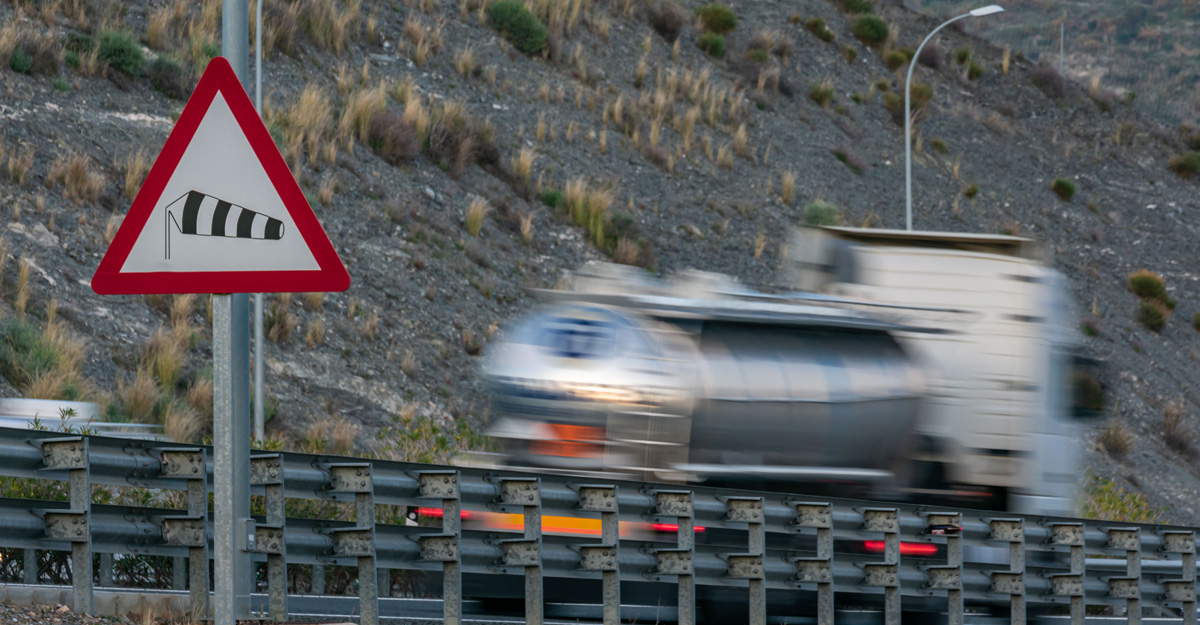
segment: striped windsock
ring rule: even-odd
[[[279,240],[283,236],[284,224],[279,220],[194,190],[181,196],[167,206],[167,226],[166,257],[170,259],[169,225],[172,221],[180,233],[188,235],[213,236],[244,239]]]

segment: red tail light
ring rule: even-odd
[[[663,532],[678,532],[679,528],[678,524],[656,523],[652,524],[652,530]],[[701,526],[694,526],[694,533],[700,533],[704,532],[706,528]]]
[[[444,514],[443,509],[439,508],[425,507],[421,507],[416,510],[417,515],[438,518],[442,518]],[[469,518],[470,514],[468,511],[462,510],[460,514],[461,519],[465,519]]]
[[[935,555],[938,551],[937,545],[932,543],[921,543],[901,542],[899,546],[901,556],[930,556]],[[864,548],[870,552],[882,553],[885,549],[885,541],[864,541]]]

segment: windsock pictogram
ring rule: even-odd
[[[166,238],[165,247],[166,258],[170,260],[170,245],[171,223],[180,234],[259,240],[280,240],[284,233],[284,225],[282,221],[192,189],[166,206]]]

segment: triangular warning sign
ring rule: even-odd
[[[343,291],[349,287],[350,277],[226,58],[216,57],[210,62],[170,134],[92,280],[92,289],[101,294],[300,292]]]

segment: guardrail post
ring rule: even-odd
[[[448,625],[462,625],[462,594],[460,542],[461,536],[461,493],[459,487],[459,473],[455,471],[433,471],[417,473],[420,496],[424,498],[442,499],[442,534],[419,536],[422,560],[441,561],[443,565],[443,624]]]
[[[762,497],[728,497],[725,502],[727,508],[726,521],[746,523],[748,527],[748,551],[744,554],[731,554],[727,556],[728,574],[731,578],[748,579],[749,601],[749,625],[766,625],[765,553],[764,502]]]
[[[618,514],[617,486],[598,486],[590,485],[577,487],[581,510],[600,513],[601,521],[601,543],[597,545],[585,545],[580,547],[581,567],[586,570],[600,570],[602,577],[602,605],[604,625],[620,625],[620,599],[619,556],[620,544]]]
[[[796,558],[797,574],[795,580],[801,583],[816,583],[818,595],[818,625],[834,625],[834,590],[832,569],[834,556],[832,511],[830,504],[821,502],[792,502],[791,505],[797,510],[793,525],[797,530],[806,529],[815,529],[817,535],[816,558]]]
[[[101,553],[99,556],[99,569],[98,574],[100,587],[114,587],[114,558],[112,553]],[[173,570],[173,579],[176,576]]]
[[[343,557],[357,557],[361,625],[379,625],[378,595],[374,532],[375,516],[371,464],[330,464],[331,492],[355,493],[355,528],[332,530],[335,556]]]
[[[256,549],[267,553],[268,597],[269,612],[273,621],[280,622],[287,620],[288,607],[287,600],[286,519],[285,491],[282,456],[277,454],[255,456],[251,457],[251,484],[264,486],[264,506],[266,525],[256,527]],[[277,535],[281,540],[274,540]]]
[[[1010,594],[1011,610],[1010,620],[1013,625],[1026,625],[1025,574],[1025,554],[1024,525],[1023,519],[1016,518],[987,519],[990,531],[989,540],[996,542],[1005,542],[1009,544],[1010,560],[1010,571],[997,571],[990,574],[992,585],[991,591],[998,594]]]
[[[677,621],[679,625],[695,625],[695,611],[694,546],[693,495],[691,491],[672,491],[654,491],[655,503],[654,515],[664,517],[674,517],[677,522],[677,549],[656,549],[657,573],[677,576],[678,596],[678,617]]]
[[[1084,525],[1080,523],[1050,523],[1051,534],[1049,542],[1052,546],[1069,546],[1071,572],[1066,574],[1055,574],[1050,576],[1053,595],[1069,597],[1070,606],[1070,625],[1083,625],[1085,617]]]
[[[945,536],[947,547],[947,566],[931,566],[926,568],[928,580],[927,586],[932,589],[943,589],[947,591],[948,607],[947,605],[948,625],[963,625],[964,609],[962,586],[963,561],[962,556],[961,517],[960,513],[934,512],[926,515],[926,534],[930,536]]]
[[[885,625],[900,625],[901,606],[900,601],[900,584],[899,565],[900,561],[899,540],[899,516],[897,508],[863,508],[859,510],[864,521],[860,531],[883,533],[885,546],[883,563],[868,563],[863,565],[865,576],[865,586],[884,587]]]
[[[32,548],[27,548],[23,550],[23,562],[22,566],[23,580],[23,584],[33,585],[38,583],[38,559],[37,550]]]
[[[317,563],[312,565],[310,579],[310,586],[309,593],[313,595],[322,595],[325,591],[325,564]]]
[[[187,517],[199,534],[177,544],[185,544],[188,548],[188,586],[190,590],[190,605],[191,619],[196,622],[207,619],[209,615],[208,605],[209,597],[209,559],[207,533],[208,511],[206,449],[202,448],[163,448],[160,453],[160,471],[164,477],[184,479],[187,487]],[[167,533],[167,527],[164,521],[164,539]]]
[[[541,625],[544,621],[543,588],[541,557],[542,542],[540,484],[539,478],[503,478],[499,480],[500,492],[499,503],[503,506],[521,507],[523,511],[523,538],[503,540],[499,542],[502,558],[502,565],[508,567],[523,567],[525,580],[525,618],[528,625]]]
[[[83,437],[42,440],[43,461],[46,470],[67,470],[69,474],[69,511],[48,511],[45,517],[48,537],[54,540],[62,540],[71,542],[72,610],[77,613],[90,615],[93,610],[93,567],[90,528],[91,524],[90,511],[91,495],[88,448],[88,439]]]
[[[1182,574],[1180,580],[1164,580],[1165,600],[1181,604],[1182,619],[1184,625],[1197,625],[1195,574],[1196,569],[1195,556],[1195,537],[1193,531],[1164,531],[1162,535],[1163,542],[1162,551],[1166,553],[1176,553],[1181,555]]]
[[[1135,527],[1130,528],[1110,528],[1106,530],[1108,540],[1107,549],[1125,551],[1127,569],[1126,578],[1114,577],[1108,579],[1110,597],[1125,598],[1127,602],[1127,622],[1131,625],[1139,625],[1141,621],[1140,588],[1141,566],[1141,549],[1140,530]]]

